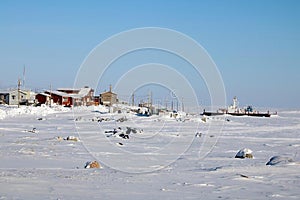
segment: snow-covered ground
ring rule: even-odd
[[[205,118],[193,115],[172,117],[168,114],[163,116],[140,117],[128,112],[111,114],[101,107],[79,107],[74,109],[59,107],[28,107],[14,108],[1,106],[0,114],[0,199],[300,199],[300,168],[298,151],[300,150],[300,111],[281,111],[278,116],[269,118],[237,117],[228,116]],[[235,157],[238,152],[245,148],[251,151],[253,158],[240,159]],[[86,162],[96,160],[102,165],[99,169],[84,169]],[[273,158],[275,165],[266,165],[273,156],[281,156]],[[68,136],[74,136],[75,140],[68,140]]]

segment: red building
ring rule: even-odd
[[[93,89],[88,87],[84,87],[84,88],[77,89],[71,88],[61,88],[54,91],[52,91],[48,90],[43,93],[37,94],[36,98],[40,104],[47,104],[47,98],[45,98],[45,95],[49,95],[51,98],[51,102],[59,105],[68,106],[86,106],[95,105],[94,100],[94,91]]]
[[[50,98],[51,100],[50,96],[51,97],[49,94],[43,93],[38,93],[35,98],[38,103],[42,104],[46,104],[46,105],[50,104]]]

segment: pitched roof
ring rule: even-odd
[[[7,91],[3,91],[5,90],[1,91],[0,90],[0,94],[9,94],[11,92]]]
[[[45,96],[50,97],[50,95],[43,92],[39,93],[36,95],[41,95]]]
[[[54,90],[55,91],[50,90],[52,91],[48,90],[47,90],[44,92],[51,94],[53,94],[64,97],[71,97],[71,94],[67,94],[67,93]]]
[[[76,88],[58,88],[57,91],[72,91],[77,92],[81,90],[82,89]]]
[[[106,94],[110,94],[108,93],[113,94],[117,95],[117,94],[110,91],[105,92],[101,93],[101,95]]]
[[[6,90],[0,91],[0,94],[8,94],[16,92],[18,92],[18,89],[14,89],[10,90]],[[27,94],[26,91],[24,91],[20,89],[20,93],[21,93],[25,95]]]
[[[46,90],[47,93],[51,93],[59,96],[65,97],[78,98],[82,98],[88,95],[89,93],[92,89],[93,88],[81,88],[77,94],[72,94],[59,91],[52,91]]]

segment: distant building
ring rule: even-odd
[[[101,105],[110,106],[117,103],[118,102],[117,95],[117,94],[112,92],[112,86],[110,86],[110,90],[108,92],[104,92],[100,94],[100,103]]]
[[[94,105],[97,106],[100,104],[100,96],[94,96]]]
[[[152,106],[153,108],[152,103],[146,102],[142,102],[137,105],[140,107],[152,108]]]
[[[35,93],[29,90],[24,90],[12,89],[13,90],[1,91],[0,92],[0,103],[3,104],[13,105],[24,104],[24,105],[33,104],[35,99]]]
[[[39,104],[44,104],[48,105],[50,104],[51,96],[50,94],[47,94],[43,92],[42,93],[38,93],[36,96],[36,102],[41,103]]]
[[[71,88],[60,88],[54,91],[47,90],[43,93],[39,93],[36,97],[37,101],[41,104],[49,104],[51,100],[51,103],[55,103],[59,105],[68,106],[86,106],[95,105],[94,100],[94,91],[93,89],[88,87],[84,87],[84,88],[77,89]]]
[[[0,91],[0,104],[9,104],[9,98],[10,96],[8,91]]]
[[[94,91],[93,89],[86,86],[86,87],[78,89],[68,88],[60,88],[56,90],[70,95],[68,96],[67,94],[63,100],[63,105],[65,101],[66,102],[70,103],[70,105],[79,106],[89,106],[94,105]]]

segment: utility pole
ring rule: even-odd
[[[112,99],[111,97],[109,107],[109,108],[111,112],[112,103]],[[110,84],[109,87],[109,92],[112,93],[112,84]]]
[[[21,100],[20,93],[21,81],[19,77],[18,79],[18,108],[20,108],[20,98]]]
[[[167,98],[165,98],[165,102],[166,112],[168,109],[168,102]]]
[[[150,106],[150,92],[149,90],[148,96],[148,100],[147,105],[149,109]]]
[[[24,64],[23,69],[23,88],[25,91],[25,77],[26,69]]]
[[[52,85],[50,83],[50,104],[49,104],[51,108],[52,95]]]
[[[150,109],[152,109],[152,91],[150,91]]]
[[[132,95],[132,106],[134,106],[134,92]]]
[[[184,108],[183,97],[182,98],[182,112],[184,112]]]
[[[150,93],[150,110],[151,114],[153,114],[155,110],[154,111],[153,105],[152,92],[151,90]]]

